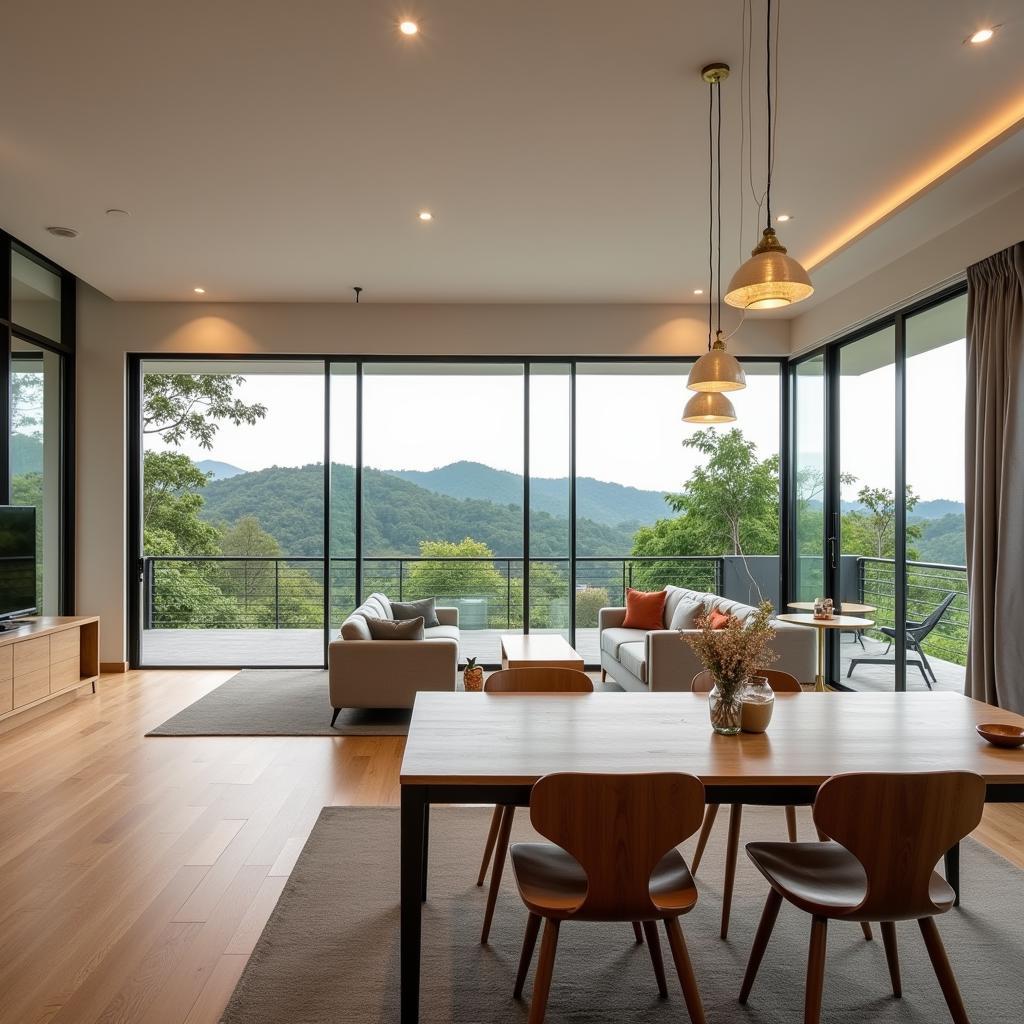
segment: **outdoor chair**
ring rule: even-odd
[[[937,684],[936,675],[922,647],[923,642],[941,620],[957,596],[956,592],[951,592],[946,595],[938,606],[921,622],[907,621],[905,630],[907,651],[918,655],[918,658],[907,658],[906,665],[916,665],[921,671],[929,691]],[[852,659],[849,664],[847,678],[851,677],[854,669],[858,664],[895,665],[895,658],[886,658],[896,638],[896,629],[884,626],[878,628],[888,639],[888,644],[882,658],[862,658]]]

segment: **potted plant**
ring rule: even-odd
[[[482,690],[484,678],[482,667],[476,664],[476,658],[472,658],[467,659],[467,664],[464,670],[463,676],[464,684],[464,690],[470,692],[478,692]]]
[[[776,633],[769,620],[774,610],[771,603],[765,600],[745,622],[730,614],[724,623],[716,622],[717,628],[712,627],[712,609],[709,605],[697,619],[698,633],[681,636],[695,652],[702,665],[715,678],[715,685],[709,695],[709,710],[712,727],[717,734],[734,735],[740,731],[742,706],[741,694],[751,676],[777,659],[777,654],[767,646]]]

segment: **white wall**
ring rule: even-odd
[[[101,616],[101,660],[115,663],[126,659],[126,365],[128,353],[156,353],[360,355],[615,356],[688,355],[701,353],[707,343],[704,307],[653,305],[463,305],[115,303],[82,283],[78,293],[77,430],[77,611]],[[787,355],[790,348],[787,320],[748,320],[730,348],[740,355]]]

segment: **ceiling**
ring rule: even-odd
[[[131,0],[54,0],[7,6],[0,69],[6,101],[0,124],[0,224],[115,299],[191,300],[200,284],[209,300],[347,301],[352,284],[364,286],[363,301],[694,302],[693,289],[706,286],[707,92],[698,72],[710,60],[726,60],[734,73],[724,85],[724,271],[726,278],[757,237],[753,202],[740,155],[743,0],[395,0],[301,0],[180,0],[170,5]],[[995,117],[1024,117],[1024,17],[1019,0],[867,0],[858,3],[782,0],[775,210],[794,213],[779,234],[798,258],[827,255],[846,230]],[[914,216],[912,205],[821,264],[817,302],[1000,197],[1024,181],[1024,136],[1011,128],[971,168],[971,187],[933,189],[927,213]],[[754,0],[755,186],[763,178],[763,0]],[[963,45],[971,30],[992,22],[1004,25],[986,47]],[[422,33],[408,40],[395,29],[400,16],[414,16]],[[78,239],[56,239],[44,230],[54,224],[76,228]],[[421,208],[434,212],[431,224],[417,220]]]

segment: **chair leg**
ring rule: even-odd
[[[496,843],[483,925],[481,935],[481,944],[487,943],[508,850],[510,834],[515,810],[515,806],[504,806]]]
[[[894,997],[902,998],[902,990],[895,922],[882,922],[880,924],[893,991]]]
[[[731,808],[729,826],[723,891],[720,936],[722,940],[727,940],[738,853],[743,804],[733,804]]]
[[[528,1024],[543,1024],[550,988],[558,940],[559,920],[546,919],[538,964],[536,972],[528,1018]]]
[[[937,679],[933,669],[926,655],[920,646],[916,646],[916,653],[920,656],[922,671],[925,676],[926,684],[929,690],[933,689],[933,683],[937,684]]]
[[[864,935],[865,940],[869,941],[873,941],[873,933],[871,923],[864,921],[866,922],[861,922],[862,931]]]
[[[939,933],[933,918],[921,918],[918,923],[933,966],[952,1018],[955,1024],[969,1024],[969,1019],[965,1010],[956,980],[949,962]]]
[[[668,998],[666,978],[659,936],[656,921],[644,921],[643,926],[643,931],[646,936],[649,951],[658,987],[660,997],[664,999]]]
[[[334,728],[337,718],[339,715],[342,708],[334,708],[330,726]]]
[[[607,678],[607,670],[603,668],[601,670],[600,677],[601,683],[606,682]]]
[[[644,940],[644,935],[640,922],[636,921],[632,922],[636,944],[643,944]]]
[[[809,950],[806,985],[804,1024],[819,1024],[823,992],[824,975],[827,935],[827,919],[815,916],[812,920],[812,926]]]
[[[747,1001],[768,943],[774,928],[782,901],[781,895],[775,889],[770,889],[750,953],[739,996],[739,1002],[744,1005]]]
[[[521,998],[526,978],[533,955],[542,919],[539,915],[530,913],[528,920],[514,990],[514,998]]]
[[[695,875],[698,869],[717,816],[720,804],[709,804],[706,809],[704,818],[693,860],[690,868],[691,874]]]
[[[692,1024],[705,1024],[705,1015],[696,979],[678,918],[666,918],[664,923],[677,973],[681,984],[687,1008]]]
[[[793,806],[786,806],[785,811],[789,842],[797,842],[798,837],[797,828],[796,808]]]
[[[493,810],[492,817],[486,842],[476,885],[482,887],[492,855],[500,824],[503,809],[501,805],[496,805]]]

